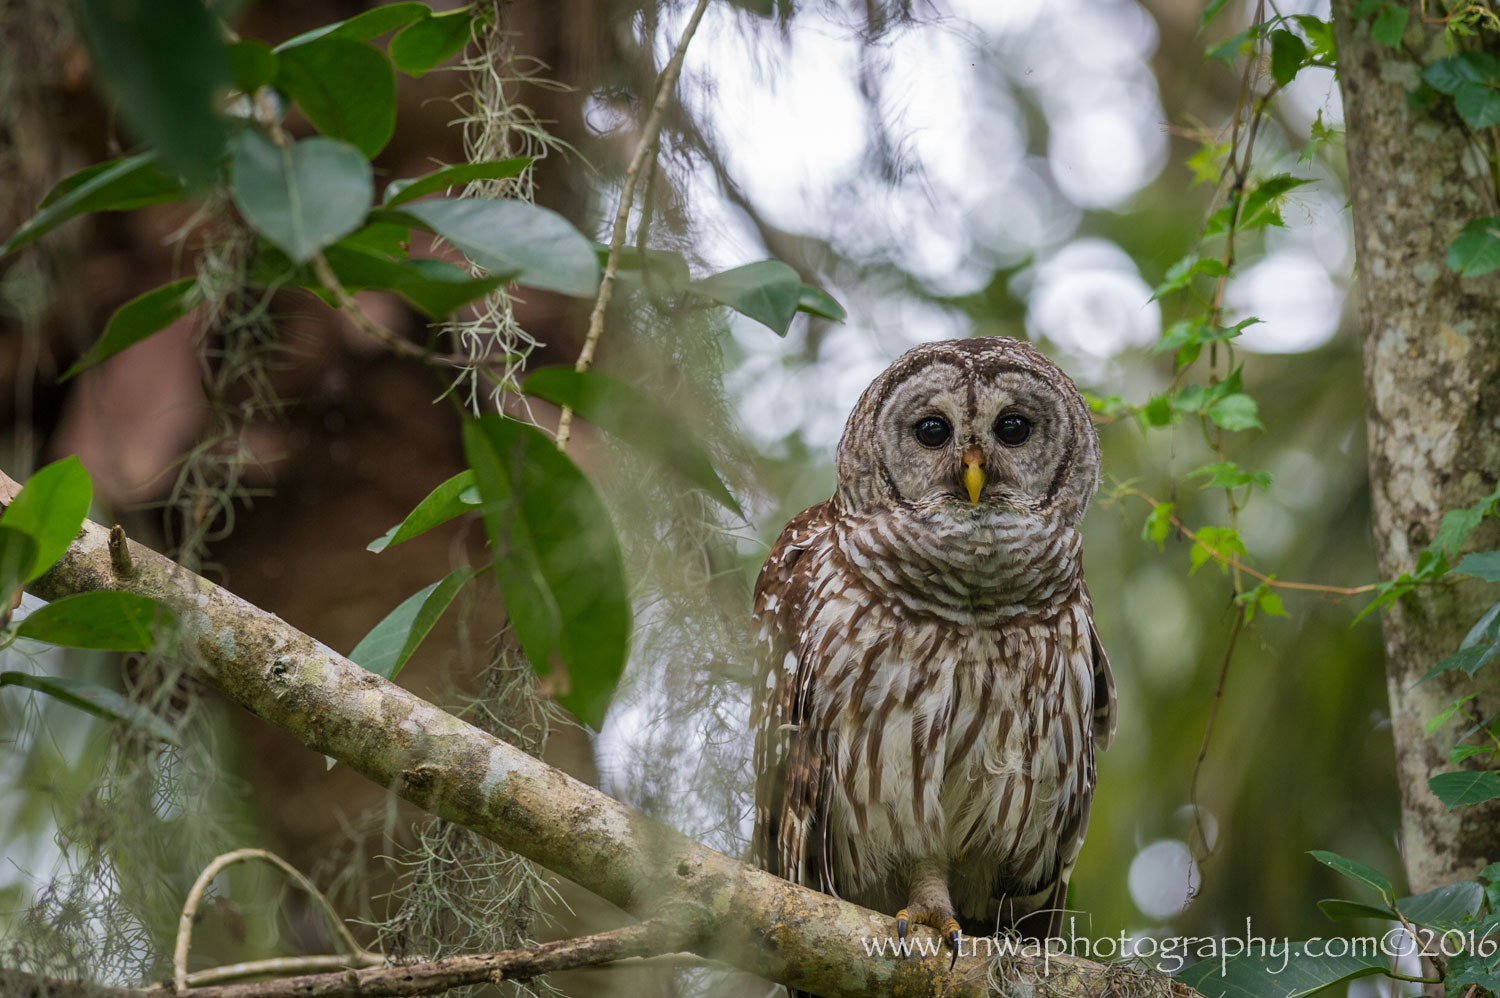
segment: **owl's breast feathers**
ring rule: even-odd
[[[935,610],[903,597],[912,570],[877,565],[882,542],[901,543],[900,538],[879,536],[851,552],[847,537],[860,526],[839,522],[832,504],[823,502],[790,521],[756,582],[756,608],[769,649],[766,672],[754,692],[756,796],[755,859],[772,873],[891,912],[903,902],[900,866],[914,859],[939,858],[953,869],[954,902],[968,924],[992,923],[996,896],[1033,894],[1068,876],[1081,844],[1094,784],[1094,747],[1106,745],[1113,730],[1113,683],[1092,623],[1090,601],[1074,559],[1067,576],[1046,575],[1034,605],[1005,605],[998,615],[982,591],[971,594],[968,619],[950,593],[931,595]],[[941,554],[926,546],[913,555],[939,577],[936,588],[974,587],[970,564],[935,564]]]

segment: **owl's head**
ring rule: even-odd
[[[902,508],[954,518],[1012,514],[1074,526],[1080,521],[1098,485],[1100,462],[1098,438],[1085,403],[1072,380],[1030,344],[1006,337],[980,337],[924,344],[905,353],[865,390],[848,422],[837,452],[838,498],[846,512],[865,515]]]

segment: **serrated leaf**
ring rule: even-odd
[[[1270,33],[1271,51],[1271,75],[1277,85],[1283,87],[1290,83],[1305,63],[1307,56],[1307,46],[1299,36],[1287,29],[1276,29]]]
[[[442,483],[424,498],[403,521],[369,544],[367,550],[377,552],[422,534],[439,525],[466,513],[476,511],[480,501],[475,486],[473,471],[466,469]]]
[[[1344,876],[1375,889],[1388,904],[1394,903],[1394,894],[1391,881],[1381,873],[1362,863],[1325,850],[1313,850],[1309,853],[1314,859]]]
[[[1458,807],[1483,803],[1500,797],[1500,775],[1492,770],[1451,772],[1438,774],[1428,779],[1428,786],[1432,793],[1442,801],[1450,811]]]
[[[418,223],[443,237],[477,264],[495,273],[513,273],[521,284],[577,297],[591,297],[598,288],[599,268],[590,242],[567,220],[555,212],[521,201],[509,199],[456,198],[428,200],[405,205],[398,212],[416,219]]]
[[[211,180],[222,160],[228,131],[226,119],[216,109],[219,90],[231,83],[230,65],[217,17],[199,0],[153,0],[148,4],[115,2],[111,0],[80,0],[72,6],[88,43],[92,67],[114,97],[131,132],[158,153],[195,187]]]
[[[159,629],[175,627],[176,619],[174,612],[160,601],[138,594],[109,590],[100,590],[69,595],[40,607],[25,618],[17,629],[17,636],[67,647],[113,651],[147,651],[154,647]]]
[[[416,21],[401,30],[392,40],[389,47],[390,56],[397,69],[413,77],[421,77],[462,49],[471,37],[472,19],[470,8],[466,7],[438,13]]]
[[[1451,571],[1458,574],[1473,576],[1491,582],[1500,582],[1500,550],[1490,552],[1472,553],[1464,557]]]
[[[97,684],[66,677],[40,676],[17,672],[0,672],[0,686],[13,686],[31,689],[104,719],[121,722],[136,728],[161,741],[180,748],[181,743],[174,729],[161,718],[140,704],[134,703],[115,691]]]
[[[1205,998],[1298,998],[1355,978],[1386,972],[1388,958],[1377,952],[1372,955],[1350,955],[1344,956],[1308,955],[1305,942],[1281,943],[1274,954],[1262,951],[1231,958],[1210,958],[1188,966],[1177,973],[1174,979],[1195,989]],[[1328,947],[1320,943],[1317,952],[1323,955]]]
[[[110,318],[100,339],[58,378],[59,383],[67,381],[78,374],[158,332],[187,314],[192,309],[191,294],[197,283],[197,278],[186,278],[149,291],[120,306]]]
[[[396,207],[421,197],[478,180],[497,180],[517,176],[534,161],[533,157],[522,156],[504,159],[461,164],[445,167],[420,177],[393,180],[385,189],[383,204],[388,207]]]
[[[619,544],[608,512],[584,474],[537,428],[489,414],[464,425],[465,447],[484,505],[484,518],[495,561],[495,571],[510,621],[530,663],[559,694],[558,701],[586,724],[599,728],[628,654],[631,613]]]
[[[395,132],[396,92],[394,73],[386,56],[366,43],[332,35],[308,42],[278,49],[278,67],[274,85],[292,99],[317,130],[325,136],[352,144],[368,159],[377,155]]]
[[[349,659],[367,670],[392,680],[414,653],[462,588],[475,575],[472,569],[465,567],[453,572],[440,581],[424,587],[396,607],[372,629],[349,654]]]
[[[1476,52],[1465,52],[1436,60],[1425,68],[1422,75],[1424,81],[1443,94],[1455,95],[1460,88],[1468,84],[1500,83],[1500,61],[1486,53]]]
[[[1500,92],[1487,84],[1467,83],[1460,86],[1454,95],[1455,107],[1461,117],[1471,128],[1478,129],[1488,128],[1500,122]]]
[[[692,282],[690,290],[754,319],[780,336],[785,336],[801,301],[803,284],[794,268],[778,260],[767,260],[741,266]]]
[[[306,138],[289,147],[278,146],[251,128],[240,133],[233,142],[232,197],[238,209],[252,227],[297,263],[304,263],[322,249],[360,226],[374,194],[370,164],[359,150],[346,143],[326,138]]]
[[[1226,430],[1237,431],[1258,428],[1264,428],[1258,417],[1258,407],[1253,397],[1243,393],[1234,393],[1219,399],[1208,407],[1208,415],[1213,422]]]
[[[18,250],[79,215],[99,211],[120,211],[179,200],[184,196],[183,184],[163,170],[155,153],[145,153],[89,166],[59,181],[41,201],[37,214],[25,222],[0,247],[0,258]]]
[[[22,578],[23,584],[37,578],[60,559],[75,539],[87,514],[92,498],[92,484],[77,456],[70,456],[38,469],[27,481],[19,493],[0,516],[0,525],[25,532],[37,543],[35,559]]]
[[[582,418],[656,459],[735,514],[743,516],[743,512],[719,476],[706,452],[670,409],[625,383],[593,371],[580,372],[569,368],[551,367],[539,370],[527,377],[522,387],[523,393],[541,398],[560,406],[570,406]]]

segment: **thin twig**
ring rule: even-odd
[[[625,243],[629,214],[640,175],[647,162],[652,161],[665,113],[676,87],[689,42],[696,31],[708,4],[708,0],[698,0],[674,52],[661,75],[653,105],[642,130],[640,143],[626,171],[611,234],[609,252],[583,346],[574,368],[581,373],[591,365],[603,327],[605,315],[611,297],[622,249]],[[558,448],[565,451],[571,432],[572,409],[565,406],[561,412],[556,439]]]
[[[1245,618],[1246,610],[1244,604],[1236,604],[1235,612],[1216,687],[1212,699],[1201,745],[1193,771],[1190,788],[1190,803],[1193,809],[1196,826],[1205,855],[1210,855],[1214,850],[1208,839],[1202,820],[1203,809],[1198,802],[1198,784],[1201,771],[1204,764],[1226,682],[1229,669],[1239,634]]]
[[[449,358],[436,354],[413,343],[377,322],[361,307],[357,301],[344,287],[321,251],[310,260],[320,282],[333,296],[341,308],[355,323],[360,329],[385,346],[398,356],[420,360],[431,363],[453,363]]]
[[[342,967],[377,967],[387,962],[381,955],[364,949],[357,942],[324,896],[305,875],[279,856],[266,850],[253,848],[237,850],[218,856],[204,868],[190,890],[180,916],[173,958],[174,981],[177,992],[186,991],[189,986],[186,965],[191,943],[191,936],[197,910],[208,887],[222,870],[239,862],[262,861],[276,866],[311,896],[344,945],[346,953],[338,958]],[[197,977],[219,981],[226,980],[228,968],[218,968]],[[265,973],[263,968],[235,974],[235,976]],[[327,964],[305,962],[309,958],[303,958],[303,967],[322,966]],[[290,965],[283,964],[281,969],[288,969]]]

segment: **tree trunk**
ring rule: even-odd
[[[1475,174],[1470,137],[1446,97],[1424,112],[1410,108],[1405,94],[1420,84],[1419,52],[1426,63],[1443,56],[1441,25],[1424,23],[1417,4],[1412,4],[1403,50],[1390,48],[1372,39],[1369,19],[1352,19],[1353,0],[1333,0],[1339,79],[1345,114],[1362,326],[1374,543],[1381,575],[1389,580],[1414,569],[1418,555],[1432,540],[1445,511],[1471,505],[1490,492],[1500,474],[1500,275],[1462,279],[1445,264],[1447,249],[1466,222],[1496,213],[1490,177]],[[1450,811],[1427,789],[1430,775],[1457,768],[1446,760],[1459,726],[1452,722],[1429,738],[1425,721],[1482,682],[1453,671],[1416,686],[1430,666],[1451,653],[1494,598],[1493,587],[1471,580],[1452,587],[1424,587],[1388,610],[1383,617],[1387,678],[1402,804],[1403,851],[1410,889],[1421,892],[1472,875],[1486,862],[1500,858],[1500,802]],[[1475,709],[1486,717],[1497,709],[1492,684]],[[1488,525],[1472,539],[1495,540]]]

